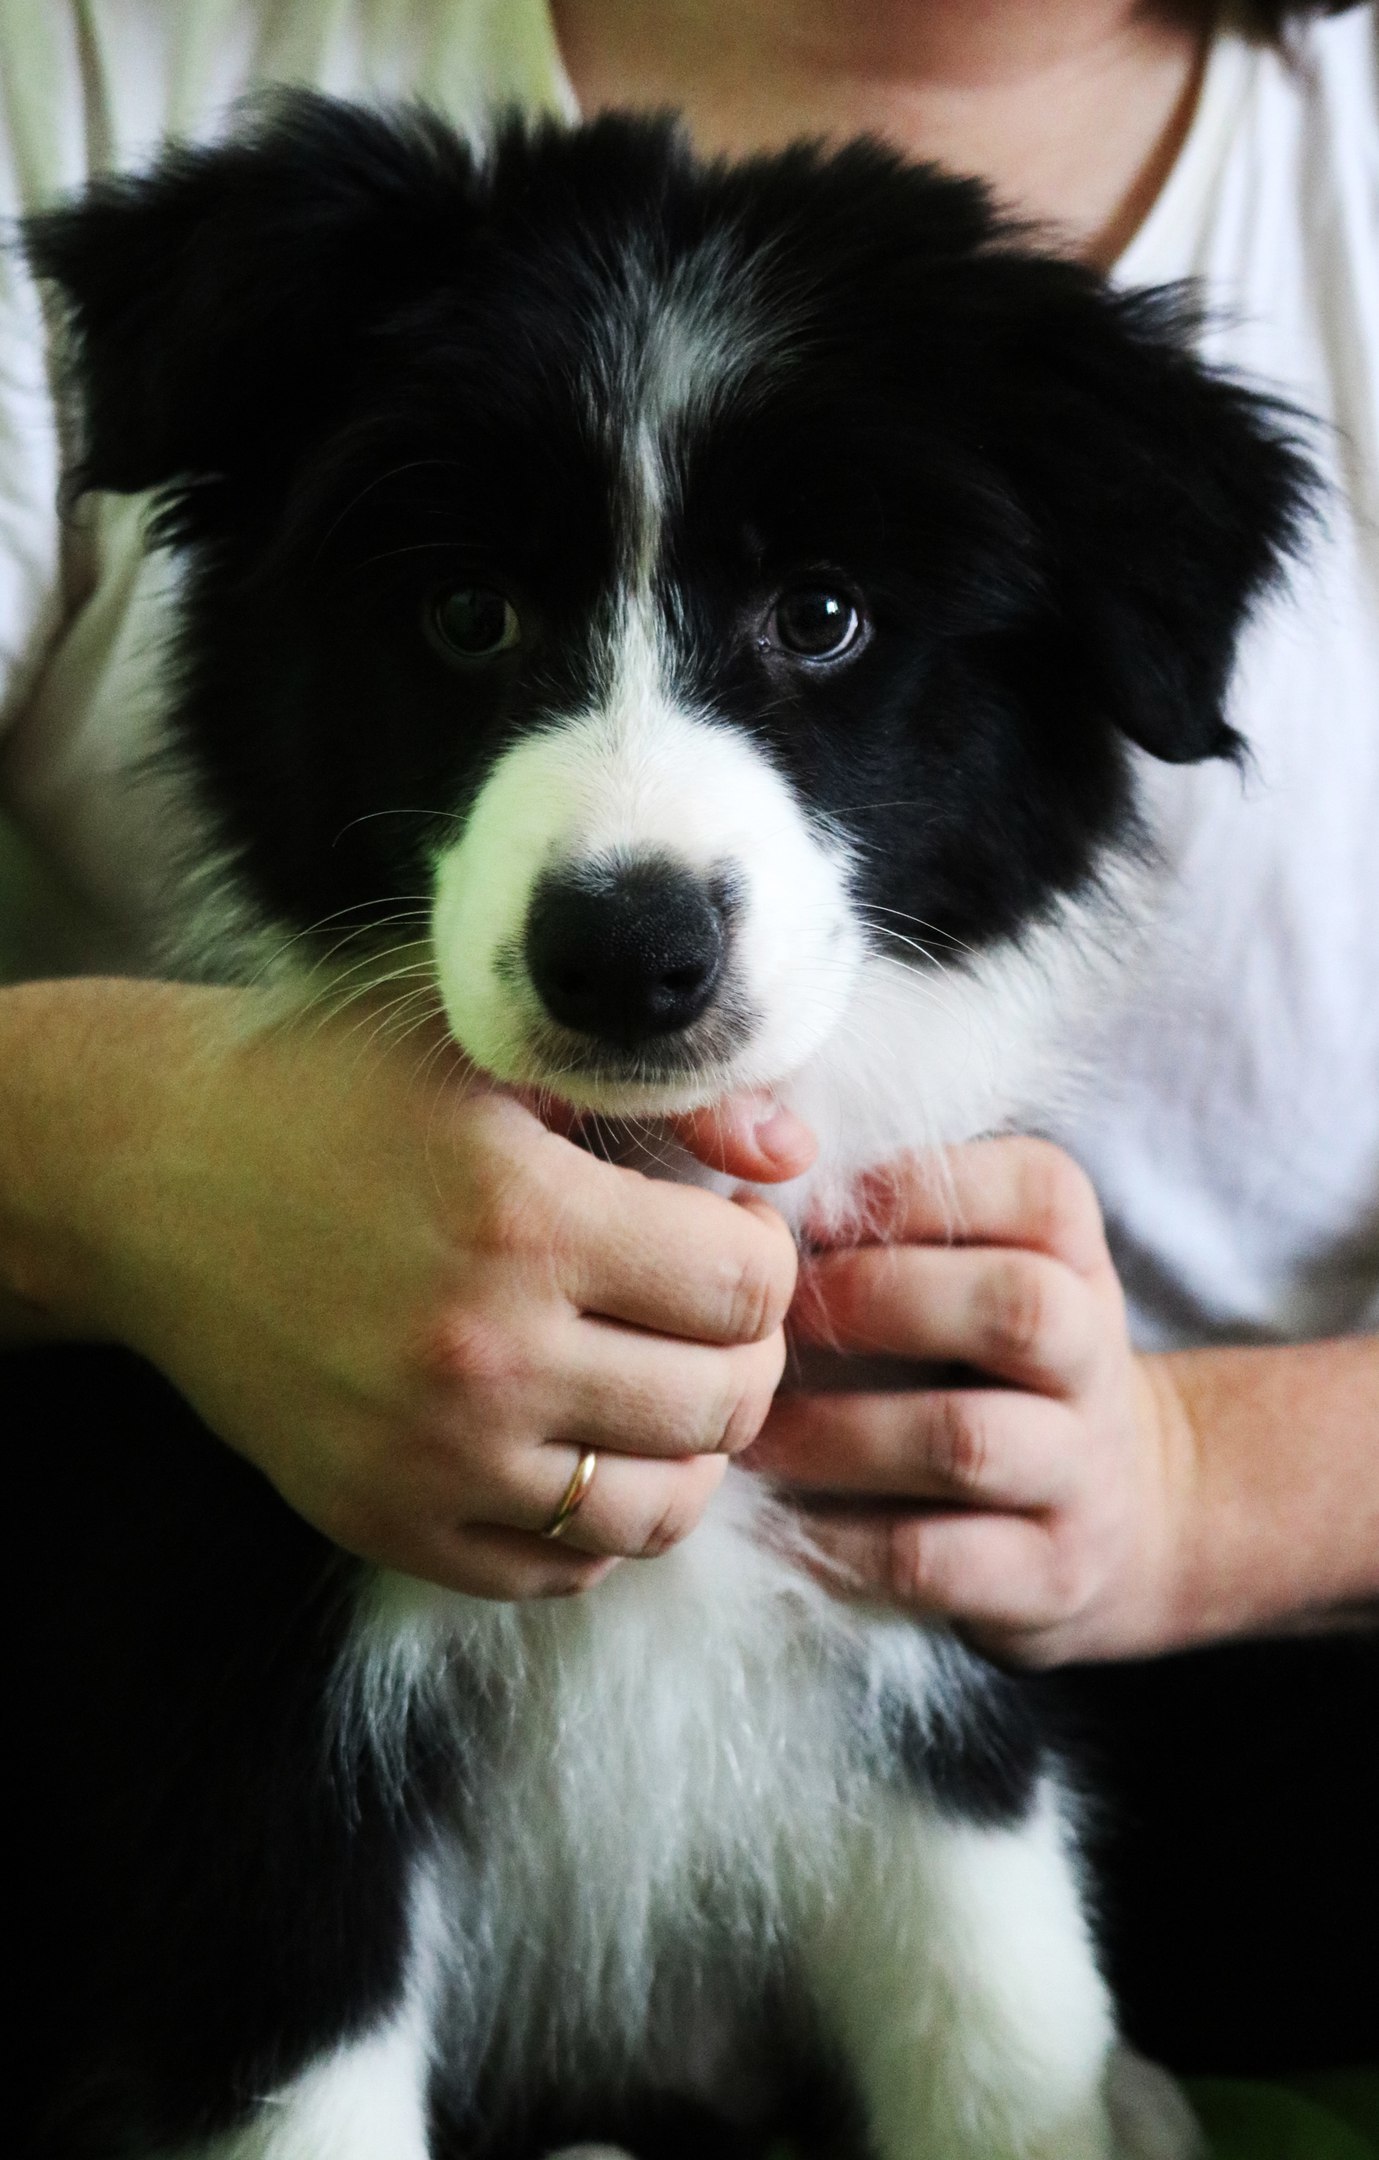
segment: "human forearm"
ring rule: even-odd
[[[0,1343],[106,1332],[94,1255],[103,1240],[98,1218],[112,1199],[119,1211],[117,1188],[160,1120],[155,1091],[169,1061],[165,1048],[186,1032],[198,1010],[223,1003],[225,994],[115,979],[82,979],[22,984],[0,991]]]
[[[1182,1642],[1339,1624],[1379,1612],[1379,1338],[1364,1337],[1267,1348],[1214,1348],[1150,1357],[1142,1361],[1187,1467],[1177,1546],[1178,1564],[1166,1607],[1166,1629]]]

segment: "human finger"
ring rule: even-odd
[[[720,1346],[654,1335],[584,1315],[571,1323],[569,1348],[562,1363],[559,1423],[562,1436],[581,1443],[642,1456],[669,1457],[717,1453],[735,1456],[755,1438],[769,1411],[787,1355],[781,1330],[762,1341]]]
[[[1023,1387],[1051,1393],[1072,1392],[1085,1375],[1097,1349],[1096,1308],[1084,1280],[1060,1262],[1019,1247],[975,1248],[908,1245],[858,1248],[815,1257],[806,1268],[792,1314],[792,1334],[847,1354],[881,1353],[914,1360],[959,1361]]]
[[[859,1192],[860,1218],[877,1241],[1022,1246],[1039,1251],[1086,1275],[1099,1272],[1109,1263],[1101,1212],[1092,1184],[1074,1159],[1047,1140],[1016,1135],[973,1141],[940,1153],[911,1157],[868,1175]],[[821,1227],[820,1244],[839,1242]]]
[[[861,1595],[878,1596],[917,1614],[948,1619],[974,1628],[1020,1633],[1051,1625],[1061,1616],[1051,1580],[1047,1534],[1037,1517],[997,1513],[938,1511],[929,1514],[892,1509],[862,1508],[813,1511],[808,1518],[810,1537],[836,1585]]]
[[[542,1538],[510,1521],[473,1521],[467,1513],[458,1519],[443,1489],[434,1490],[428,1480],[413,1480],[389,1508],[375,1502],[335,1498],[325,1526],[331,1541],[373,1565],[465,1595],[506,1600],[565,1595],[590,1587],[614,1563]]]
[[[773,1100],[739,1094],[707,1108],[669,1119],[670,1128],[683,1146],[702,1163],[745,1182],[764,1183],[783,1182],[803,1174],[817,1155],[817,1141],[807,1125],[794,1113]]]
[[[744,1459],[747,1466],[781,1480],[806,1499],[816,1493],[956,1503],[1022,1512],[1058,1505],[1076,1486],[1076,1466],[1069,1414],[1052,1401],[1003,1391],[974,1389],[895,1394],[833,1393],[778,1396],[760,1435]]]
[[[541,1459],[519,1526],[577,1553],[605,1557],[654,1558],[681,1542],[696,1526],[727,1469],[724,1457],[692,1457],[676,1461],[654,1460],[595,1450],[592,1475],[556,1540],[548,1534],[571,1494],[572,1482],[586,1457],[582,1451],[563,1442],[550,1442],[540,1451]]]
[[[468,1524],[434,1554],[423,1554],[423,1564],[407,1571],[470,1596],[507,1601],[578,1595],[592,1588],[618,1564],[616,1557],[586,1553],[526,1530],[493,1524]]]
[[[568,1241],[562,1284],[568,1297],[584,1311],[667,1335],[720,1344],[762,1341],[781,1326],[796,1284],[797,1256],[793,1239],[782,1217],[761,1200],[730,1201],[699,1189],[659,1183],[618,1167],[598,1165],[607,1182],[584,1208],[577,1241]]]

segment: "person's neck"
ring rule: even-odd
[[[1199,84],[1207,33],[1192,7],[1152,6],[1141,0],[551,0],[553,18],[577,99],[586,114],[612,107],[679,109],[700,148],[733,154],[774,147],[800,136],[878,135],[905,153],[985,177],[1006,206],[1048,228],[1054,241],[1107,266],[1127,243],[1159,191],[1188,128]]]

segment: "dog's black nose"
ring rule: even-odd
[[[563,1027],[625,1047],[687,1029],[708,1007],[722,971],[725,942],[722,902],[692,873],[663,859],[571,867],[542,879],[529,910],[525,944],[529,975],[547,1011]]]

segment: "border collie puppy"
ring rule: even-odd
[[[147,176],[109,180],[30,228],[31,257],[65,304],[84,443],[80,487],[155,496],[145,603],[163,614],[158,785],[193,815],[215,891],[188,891],[177,930],[208,972],[243,980],[275,946],[317,987],[342,962],[388,976],[399,908],[427,895],[415,937],[456,1040],[489,1073],[619,1119],[650,1117],[770,1086],[821,1134],[821,1167],[787,1199],[844,1219],[860,1171],[1038,1113],[1153,884],[1134,794],[1137,757],[1197,761],[1238,751],[1222,705],[1239,629],[1296,538],[1308,481],[1274,414],[1193,359],[1173,300],[1120,295],[995,218],[981,189],[863,144],[703,165],[667,123],[501,124],[479,150],[421,111],[385,116],[302,94],[217,148],[172,150]],[[753,2153],[792,2111],[805,2148],[878,2160],[1106,2160],[1190,2149],[1176,2105],[1119,2050],[1082,1896],[1066,1785],[1020,1691],[941,1632],[823,1595],[779,1506],[742,1476],[679,1549],[561,1605],[496,1606],[372,1572],[333,1552],[142,1367],[96,1350],[36,1360],[31,1452],[52,1463],[77,1556],[33,1626],[46,1724],[30,1753],[62,1983],[42,2051],[47,2154],[170,2160],[420,2160],[431,2154],[534,2156],[591,2136],[652,2153]]]

